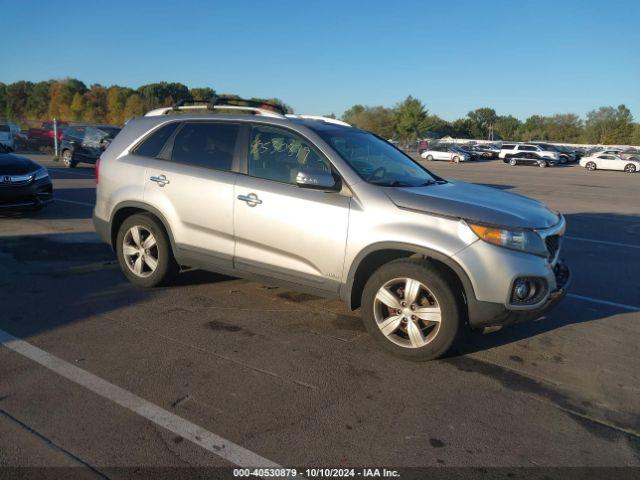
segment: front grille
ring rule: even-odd
[[[550,235],[545,238],[545,244],[551,258],[555,258],[560,247],[560,235]]]

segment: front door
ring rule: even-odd
[[[327,192],[298,187],[294,181],[299,170],[332,171],[327,159],[308,142],[289,130],[267,126],[253,125],[250,132],[246,169],[247,175],[238,175],[234,193],[235,261],[236,268],[277,278],[329,292],[337,293],[343,267],[347,234],[349,209],[351,197],[343,192]]]

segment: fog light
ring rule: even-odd
[[[529,295],[531,289],[530,287],[530,283],[527,281],[519,281],[515,286],[514,291],[515,295],[519,300],[523,300],[527,298]]]

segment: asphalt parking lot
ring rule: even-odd
[[[193,271],[183,273],[175,286],[152,290],[138,290],[124,279],[109,248],[99,243],[90,219],[96,191],[91,167],[66,170],[45,155],[29,155],[51,169],[57,202],[40,212],[24,216],[0,218],[0,339],[5,346],[0,347],[0,466],[79,466],[87,476],[119,477],[142,467],[223,467],[258,456],[281,466],[473,466],[477,467],[578,466],[640,466],[640,175],[601,171],[590,173],[577,166],[547,168],[511,167],[497,161],[460,164],[433,162],[427,165],[440,175],[533,196],[565,214],[569,226],[562,253],[575,274],[569,296],[544,319],[483,335],[474,335],[465,349],[439,361],[417,364],[397,359],[381,351],[366,333],[358,315],[337,302],[215,274]]]

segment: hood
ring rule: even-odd
[[[0,153],[0,176],[5,175],[22,175],[34,172],[41,167],[36,163],[27,158],[12,154]]]
[[[421,187],[397,188],[391,188],[387,193],[391,200],[399,207],[442,216],[461,218],[481,223],[499,226],[535,229],[549,228],[559,222],[559,216],[550,210],[541,202],[521,195],[507,192],[498,189],[456,181],[448,181],[448,183],[437,184]]]

